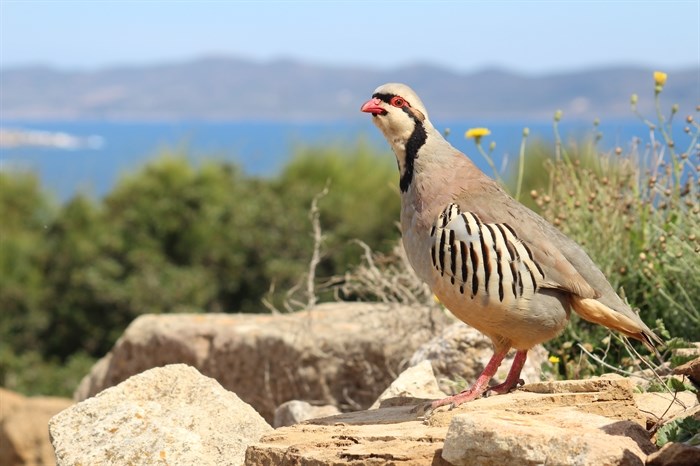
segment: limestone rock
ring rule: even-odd
[[[611,379],[600,378],[594,379],[541,382],[525,385],[518,390],[507,395],[495,395],[458,406],[454,411],[472,412],[478,410],[492,410],[502,409],[525,414],[543,414],[552,409],[558,409],[564,407],[572,407],[582,412],[599,415],[612,419],[631,421],[642,426],[646,425],[645,417],[639,412],[635,402],[631,383],[626,379]],[[430,422],[446,422],[446,418],[452,418],[444,411],[437,411],[430,417]]]
[[[632,438],[646,435],[646,431],[637,424],[627,421],[613,421],[608,418],[571,409],[560,409],[548,414],[531,415],[508,412],[475,412],[454,416],[447,432],[441,457],[453,465],[498,466],[505,464],[534,465],[567,465],[574,464],[582,466],[615,465],[643,465],[648,452],[653,451],[653,447],[648,440],[640,445]]]
[[[647,426],[651,426],[661,418],[666,419],[689,412],[693,408],[698,406],[698,398],[691,392],[687,391],[674,394],[666,392],[657,392],[635,393],[634,397],[640,411],[646,416]]]
[[[385,406],[383,403],[393,398],[412,398],[437,399],[447,396],[439,387],[433,372],[431,361],[426,360],[416,365],[410,367],[400,374],[398,378],[380,395],[370,409],[378,409],[380,405]]]
[[[331,416],[341,413],[334,405],[315,406],[305,401],[297,400],[291,400],[282,404],[275,410],[274,417],[273,427],[277,428],[280,427],[289,426],[311,419]]]
[[[277,429],[271,434],[265,436],[257,443],[250,445],[246,452],[245,466],[341,466],[345,465],[362,466],[398,465],[403,466],[422,466],[426,465],[449,466],[438,454],[444,439],[445,427],[427,426],[416,419],[415,415],[406,414],[400,422],[378,424],[371,416],[367,423],[357,420],[359,424],[335,423],[334,417]],[[407,407],[399,407],[366,411],[362,413],[382,414],[386,410],[393,411],[398,409],[406,412],[411,409]]]
[[[687,376],[696,386],[700,386],[700,357],[695,359],[687,362],[675,368],[673,371],[674,374],[683,375]]]
[[[656,450],[643,427],[644,417],[637,411],[628,380],[602,380],[596,381],[570,381],[533,387],[540,392],[520,390],[506,395],[491,396],[463,404],[452,410],[439,409],[425,419],[415,405],[396,406],[343,414],[275,430],[250,446],[246,452],[246,465],[303,465],[326,466],[399,464],[445,466],[449,464],[445,458],[459,462],[459,442],[456,438],[460,428],[448,434],[454,419],[484,419],[472,427],[482,433],[473,438],[471,444],[491,445],[495,454],[490,457],[473,456],[463,464],[532,464],[531,458],[540,459],[534,453],[549,452],[558,460],[546,464],[573,464],[642,465],[647,455]],[[503,431],[532,434],[532,444],[521,445],[516,436],[504,437],[513,450],[499,451],[495,441]],[[569,455],[551,451],[553,442]],[[548,427],[560,437],[556,440],[547,435]],[[601,412],[609,413],[611,417],[601,416]],[[447,439],[448,435],[455,435],[453,440]]]
[[[196,369],[182,364],[178,364],[149,370],[82,402],[54,416],[49,423],[49,430],[59,466],[66,465],[128,464],[139,465],[163,464],[178,465],[242,465],[246,446],[273,429],[251,407],[243,402],[233,393],[226,391],[214,380],[201,375]]]
[[[233,391],[271,422],[276,407],[288,400],[299,399],[334,405],[344,410],[360,407],[369,407],[400,371],[417,347],[431,338],[450,321],[442,310],[390,304],[346,303],[327,303],[307,311],[282,315],[222,314],[188,315],[178,314],[141,316],[130,325],[109,354],[94,366],[90,374],[84,378],[75,394],[76,400],[82,400],[147,369],[174,363],[185,363],[197,368],[201,373],[214,378],[227,389]]]
[[[646,465],[649,466],[697,466],[700,462],[700,447],[695,447],[681,443],[673,443],[671,442],[664,445],[659,451],[649,455]]]
[[[55,457],[49,438],[47,425],[51,417],[73,404],[73,400],[53,397],[28,397],[0,388],[0,465],[15,466],[49,466],[55,464]]]
[[[490,340],[475,329],[461,322],[455,322],[429,341],[419,347],[411,357],[409,365],[414,365],[427,359],[432,362],[434,372],[441,390],[447,393],[455,393],[453,380],[457,377],[465,379],[469,384],[473,383],[483,370],[493,354],[493,348]],[[540,345],[530,350],[521,375],[525,382],[535,382],[540,380],[542,364],[549,364],[547,351]],[[504,381],[516,352],[512,351],[504,360],[491,382],[494,385]]]

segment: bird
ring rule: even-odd
[[[605,276],[581,247],[542,217],[513,198],[493,179],[480,170],[465,154],[453,147],[431,123],[426,108],[418,96],[409,86],[399,83],[388,83],[378,87],[370,99],[361,106],[361,111],[369,114],[392,148],[398,165],[401,203],[400,224],[402,240],[409,262],[419,278],[426,283],[442,304],[459,319],[491,338],[494,354],[474,383],[462,392],[430,403],[429,410],[448,405],[452,407],[479,398],[487,391],[505,395],[524,382],[519,377],[530,349],[559,335],[568,323],[572,310],[585,320],[599,324],[642,342],[653,351],[662,341],[614,290]],[[511,349],[517,351],[504,383],[489,387],[489,383]]]

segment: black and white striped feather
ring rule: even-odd
[[[522,299],[530,300],[545,279],[544,272],[534,259],[531,251],[526,244],[519,240],[514,230],[505,223],[485,223],[473,212],[461,212],[457,204],[451,203],[441,212],[431,230],[431,259],[436,272],[450,281],[460,293],[472,299],[479,299],[483,305],[500,305],[506,307],[519,304]]]

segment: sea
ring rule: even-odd
[[[275,177],[295,153],[307,147],[342,146],[352,150],[360,141],[391,157],[389,146],[368,118],[349,121],[314,122],[192,121],[133,122],[113,121],[20,121],[0,120],[0,133],[29,135],[22,145],[0,144],[0,170],[6,173],[29,171],[38,174],[44,190],[63,202],[80,193],[99,198],[108,193],[121,177],[134,172],[164,153],[182,154],[195,163],[212,159],[236,162],[248,176]],[[524,128],[529,130],[528,144],[537,139],[552,143],[554,137],[552,121],[501,120],[489,121],[460,120],[433,122],[439,130],[449,132],[448,139],[454,146],[466,153],[487,173],[493,173],[484,157],[477,152],[473,140],[464,139],[465,130],[475,127],[486,127],[492,133],[482,139],[482,145],[487,151],[492,141],[496,144],[492,154],[497,169],[502,170],[518,156]],[[601,136],[599,146],[605,150],[628,146],[634,138],[649,140],[649,129],[640,120],[616,120],[608,122],[603,121],[596,127],[590,122],[561,122],[558,130],[563,140],[593,138],[598,132]]]

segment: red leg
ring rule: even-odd
[[[508,393],[521,382],[520,375],[525,362],[527,358],[527,350],[518,350],[516,354],[506,379],[503,383],[487,389],[488,390],[500,394]]]
[[[430,408],[432,409],[449,404],[453,407],[465,402],[474,400],[483,394],[487,390],[488,383],[495,374],[508,352],[508,348],[505,349],[497,352],[496,351],[474,384],[468,389],[456,395],[432,402]]]

